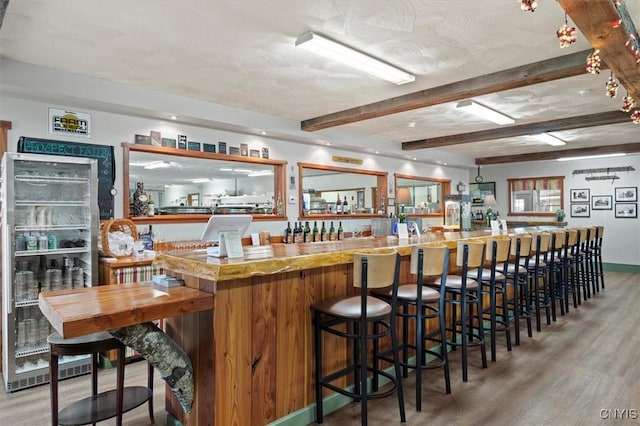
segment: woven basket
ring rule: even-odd
[[[118,258],[127,256],[130,254],[122,255],[117,255],[110,250],[109,246],[109,233],[118,231],[130,234],[133,237],[134,241],[138,240],[138,234],[136,226],[131,220],[125,219],[117,219],[113,220],[106,220],[100,222],[101,252],[105,256]]]

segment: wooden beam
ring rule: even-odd
[[[631,50],[632,43],[627,45],[631,35],[629,31],[637,37],[637,31],[630,19],[623,3],[616,6],[612,0],[558,0],[559,3],[594,49],[599,49],[601,58],[613,72],[617,78],[626,89],[636,100],[640,99],[640,67],[636,62],[640,57]],[[623,23],[618,23],[622,15],[626,15]]]
[[[302,121],[301,129],[307,131],[315,131],[407,111],[492,93],[580,75],[586,73],[585,64],[586,57],[592,52],[589,50],[558,57],[521,66],[433,88],[428,89],[322,116]]]
[[[565,150],[556,150],[552,151],[514,155],[496,156],[492,157],[476,158],[475,163],[479,165],[499,164],[536,161],[555,160],[561,158],[583,156],[600,155],[618,153],[631,153],[640,152],[640,143],[628,143],[630,144],[608,145],[589,148],[581,148]]]
[[[616,110],[612,111],[565,118],[561,119],[503,127],[488,130],[457,134],[406,142],[402,142],[402,150],[406,151],[441,147],[471,143],[540,133],[614,124],[626,122],[630,122],[629,115],[630,114]]]

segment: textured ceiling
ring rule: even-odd
[[[517,0],[375,1],[128,1],[10,0],[0,33],[0,56],[14,60],[143,87],[300,121],[358,106],[591,48],[580,32],[577,43],[563,50],[559,47],[555,32],[564,21],[564,10],[553,0],[539,0],[535,14],[521,11]],[[605,96],[604,85],[610,73],[604,72],[599,75],[585,75],[474,98],[513,117],[520,124],[619,109],[624,88],[614,101]],[[493,124],[456,111],[455,102],[340,126],[340,130],[401,142],[494,128]],[[416,74],[416,82],[397,87],[294,47],[295,37],[309,30],[320,32]],[[478,157],[557,150],[525,135],[514,138],[439,148],[459,155]],[[566,148],[588,147],[611,143],[638,142],[638,126],[628,123],[556,133],[568,142]],[[626,1],[632,20],[640,24],[640,1]]]

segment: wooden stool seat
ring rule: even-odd
[[[153,367],[149,364],[148,370],[149,374],[148,386],[124,387],[125,345],[108,333],[104,332],[66,339],[56,332],[47,337],[50,348],[50,385],[52,425],[76,425],[93,424],[113,417],[117,417],[116,424],[122,425],[122,414],[141,405],[145,402],[149,401],[149,416],[153,423]],[[60,356],[79,355],[90,354],[92,358],[91,372],[92,376],[92,391],[91,396],[75,402],[58,412],[58,365]],[[116,349],[118,354],[117,361],[118,365],[116,389],[100,393],[97,392],[97,367],[100,353]]]

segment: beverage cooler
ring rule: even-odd
[[[90,286],[97,281],[98,189],[97,164],[95,159],[32,154],[6,153],[2,159],[1,181],[2,259],[2,310],[3,375],[6,388],[9,392],[49,382],[47,337],[53,330],[38,308],[38,295],[40,291],[52,291]],[[90,356],[64,357],[60,360],[60,379],[90,372]]]
[[[445,221],[444,226],[448,229],[454,230],[471,231],[471,196],[466,194],[456,195],[445,195]]]

